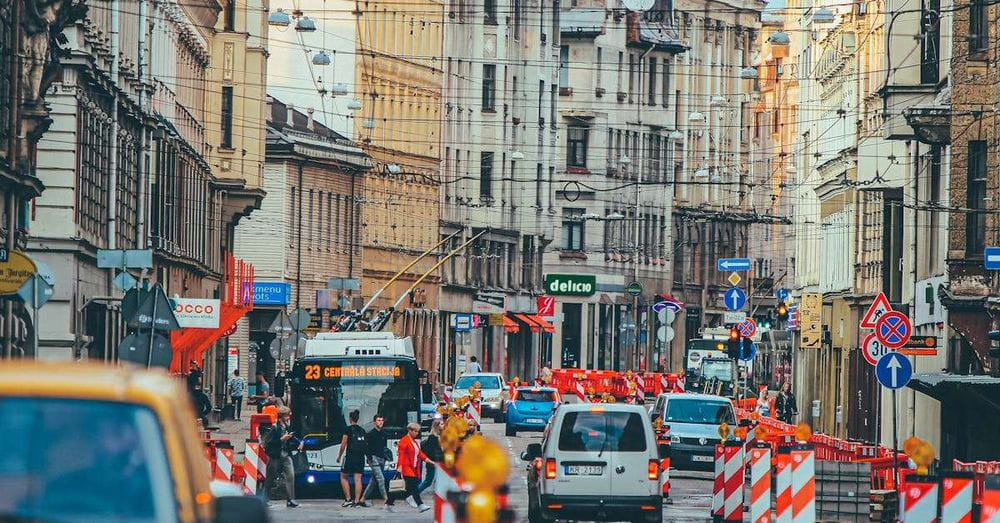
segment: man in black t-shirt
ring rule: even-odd
[[[349,412],[349,425],[345,431],[341,441],[340,451],[337,460],[339,464],[344,457],[341,467],[340,480],[345,499],[343,507],[359,506],[364,507],[368,506],[362,499],[362,477],[366,452],[366,433],[358,424],[360,413],[357,409]],[[352,498],[348,476],[353,476],[354,494]]]
[[[367,433],[366,438],[367,459],[372,472],[372,478],[364,492],[362,499],[368,498],[373,486],[377,486],[387,508],[393,504],[391,499],[388,495],[388,490],[385,479],[385,464],[392,459],[391,452],[388,446],[387,439],[383,431],[384,419],[383,415],[376,414],[373,419],[373,429]]]

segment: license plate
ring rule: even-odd
[[[692,461],[699,462],[714,462],[714,457],[712,456],[707,456],[696,455],[692,456]]]
[[[538,418],[529,418],[525,420],[529,423],[543,423],[543,420]]]
[[[566,465],[566,475],[603,475],[603,465]]]

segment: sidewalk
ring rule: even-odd
[[[235,455],[242,456],[245,450],[246,440],[249,436],[250,418],[250,413],[244,412],[243,420],[239,421],[229,419],[218,422],[210,422],[210,430],[212,439],[228,439],[233,446]],[[239,458],[240,463],[243,458]]]

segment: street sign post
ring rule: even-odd
[[[755,344],[752,340],[748,338],[743,338],[739,358],[742,361],[749,361],[753,360],[756,355],[757,351]]]
[[[776,292],[776,296],[780,301],[785,302],[787,303],[788,297],[789,299],[790,294],[788,290],[784,288],[779,288]]]
[[[732,272],[728,277],[727,279],[730,284],[735,287],[736,286],[742,281],[742,279],[737,272]]]
[[[741,335],[746,338],[752,338],[756,334],[757,330],[757,324],[752,318],[746,317],[737,327]]]
[[[743,322],[746,317],[744,311],[725,311],[723,317],[723,323],[727,325],[735,325]]]
[[[902,313],[895,311],[891,311],[882,315],[879,319],[876,325],[875,335],[879,341],[888,348],[894,350],[904,346],[909,340],[912,333],[912,326],[908,318]]]
[[[860,323],[860,328],[875,329],[878,319],[884,314],[893,310],[885,294],[880,292],[876,297],[872,304],[867,310]]]
[[[727,309],[735,311],[743,309],[746,303],[747,297],[746,292],[739,288],[734,287],[727,290],[724,295],[724,301]]]
[[[637,281],[633,281],[625,287],[626,292],[630,295],[634,297],[641,295],[643,291],[642,285]]]
[[[986,247],[984,254],[984,267],[988,270],[1000,270],[1000,247]]]
[[[751,263],[749,258],[721,258],[717,260],[717,269],[722,272],[737,271],[749,271],[751,268]]]
[[[877,378],[881,385],[889,389],[894,390],[905,387],[912,377],[912,365],[906,357],[893,352],[889,352],[880,358],[875,368]]]
[[[869,333],[865,338],[862,344],[862,354],[864,358],[871,366],[876,366],[880,358],[891,351],[879,341],[874,333]]]

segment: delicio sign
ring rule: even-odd
[[[546,294],[552,295],[577,296],[590,296],[594,294],[596,290],[596,276],[592,275],[547,274],[545,277],[545,286]]]

